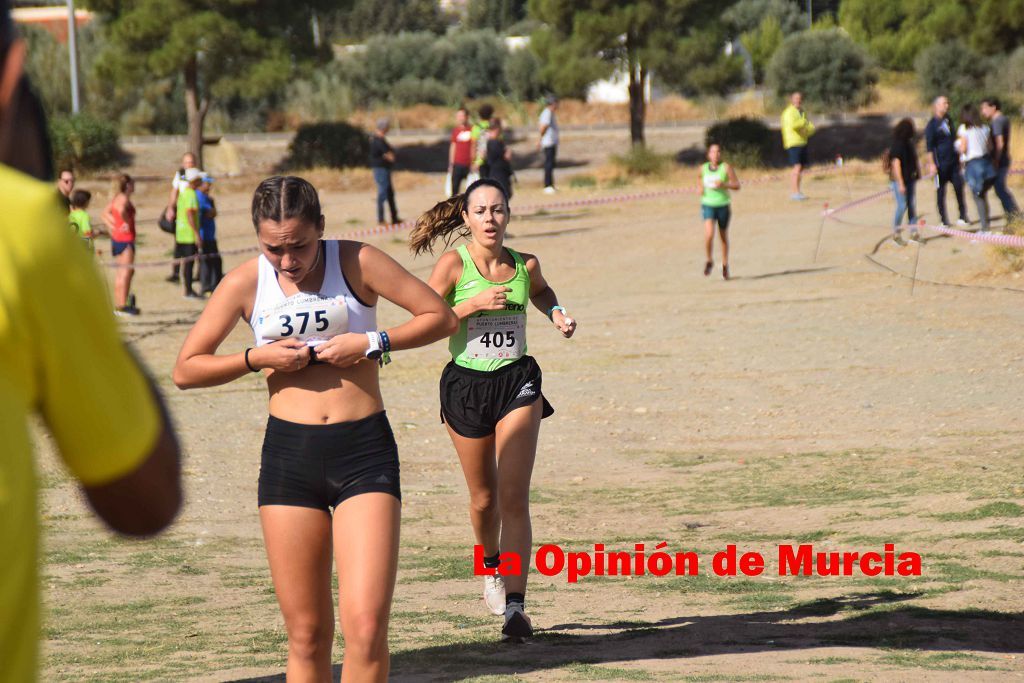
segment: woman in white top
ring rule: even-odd
[[[957,132],[957,148],[961,155],[961,160],[965,166],[965,178],[972,192],[980,218],[982,232],[989,230],[989,215],[986,194],[995,181],[996,173],[991,161],[992,140],[990,128],[982,123],[978,110],[972,105],[964,105],[961,114],[961,124]]]
[[[422,346],[455,333],[459,320],[441,297],[380,250],[355,241],[322,240],[325,225],[316,190],[300,177],[271,177],[258,185],[251,211],[261,254],[230,272],[218,286],[182,346],[172,376],[180,389],[222,385],[255,371],[265,374],[269,393],[269,416],[262,453],[258,487],[259,513],[273,582],[288,634],[287,680],[330,681],[334,624],[331,584],[332,558],[338,567],[340,624],[346,641],[342,681],[386,681],[389,668],[387,628],[397,568],[400,510],[399,466],[394,437],[384,412],[378,374],[390,351]],[[412,313],[411,319],[387,330],[377,330],[375,305],[381,297]],[[216,353],[241,318],[253,328],[256,346],[232,353]]]

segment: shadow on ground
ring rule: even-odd
[[[813,165],[834,162],[838,155],[846,159],[877,160],[891,144],[893,122],[886,116],[863,116],[855,121],[827,124],[819,127],[808,144],[809,163]],[[781,140],[781,133],[773,130],[767,165],[774,167],[784,167],[789,164]],[[705,149],[699,146],[691,146],[677,152],[675,156],[677,163],[685,165],[697,165],[705,162]]]
[[[521,646],[493,643],[464,643],[402,651],[392,655],[391,680],[454,680],[486,674],[503,675],[550,670],[575,662],[603,664],[649,659],[674,659],[721,654],[806,650],[824,647],[864,647],[910,649],[917,651],[978,651],[998,653],[1024,653],[1024,613],[1008,613],[980,610],[944,610],[901,604],[922,594],[885,592],[820,599],[781,611],[711,616],[684,616],[656,621],[620,621],[608,623],[561,623],[539,631],[531,643]],[[284,674],[245,679],[234,683],[284,683]],[[612,633],[570,634],[562,631],[608,631]]]

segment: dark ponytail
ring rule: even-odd
[[[486,186],[500,190],[507,208],[509,199],[505,189],[498,181],[488,178],[481,178],[470,184],[464,193],[456,195],[438,203],[419,217],[410,234],[410,248],[416,256],[426,251],[433,253],[433,246],[438,238],[444,238],[446,248],[459,237],[468,237],[470,232],[462,217],[466,209],[469,196],[479,187]]]

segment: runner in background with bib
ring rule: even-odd
[[[532,531],[529,510],[529,486],[536,454],[540,421],[554,412],[542,393],[542,373],[535,360],[526,353],[526,307],[531,302],[546,314],[565,338],[571,337],[577,328],[542,275],[538,258],[502,246],[510,215],[505,189],[495,180],[481,179],[471,184],[465,193],[441,202],[420,217],[409,239],[416,254],[431,250],[435,240],[443,237],[448,245],[456,236],[471,237],[472,241],[442,255],[429,278],[430,287],[449,301],[461,323],[450,341],[451,362],[445,367],[440,380],[441,414],[458,454],[470,493],[470,517],[477,545],[483,546],[485,567],[498,567],[500,550],[517,553],[524,566],[520,576],[485,576],[484,601],[491,613],[504,616],[503,638],[520,641],[534,632],[525,611],[526,574],[531,561]]]
[[[215,290],[180,350],[173,379],[180,389],[221,385],[257,371],[266,374],[270,406],[258,483],[259,512],[274,586],[288,635],[287,680],[331,680],[331,651],[335,633],[331,581],[332,555],[338,566],[340,620],[345,642],[342,681],[386,681],[389,668],[387,629],[396,575],[401,505],[397,446],[382,403],[378,372],[390,351],[423,346],[453,333],[457,323],[454,314],[430,288],[377,248],[354,241],[322,240],[325,224],[316,190],[300,177],[272,177],[261,182],[253,197],[252,215],[261,254],[230,272]],[[227,355],[216,352],[241,318],[252,327],[256,346]],[[381,296],[413,314],[409,320],[386,331],[377,328],[376,305]]]
[[[707,155],[708,161],[701,166],[701,183],[702,187],[701,208],[705,229],[705,243],[706,259],[704,275],[709,276],[713,269],[713,245],[716,222],[720,234],[723,266],[722,271],[723,278],[727,280],[731,277],[728,263],[729,251],[728,229],[731,216],[730,206],[731,202],[729,191],[741,189],[734,167],[721,161],[721,147],[717,142],[708,146]]]

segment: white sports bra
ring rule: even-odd
[[[339,256],[339,243],[336,239],[322,242],[326,264],[323,282],[319,292],[300,292],[286,297],[280,285],[277,272],[262,253],[258,259],[258,284],[250,325],[254,333],[256,345],[261,346],[282,339],[294,338],[315,346],[339,334],[350,332],[362,333],[376,330],[376,309],[361,302],[352,292],[342,272]]]

